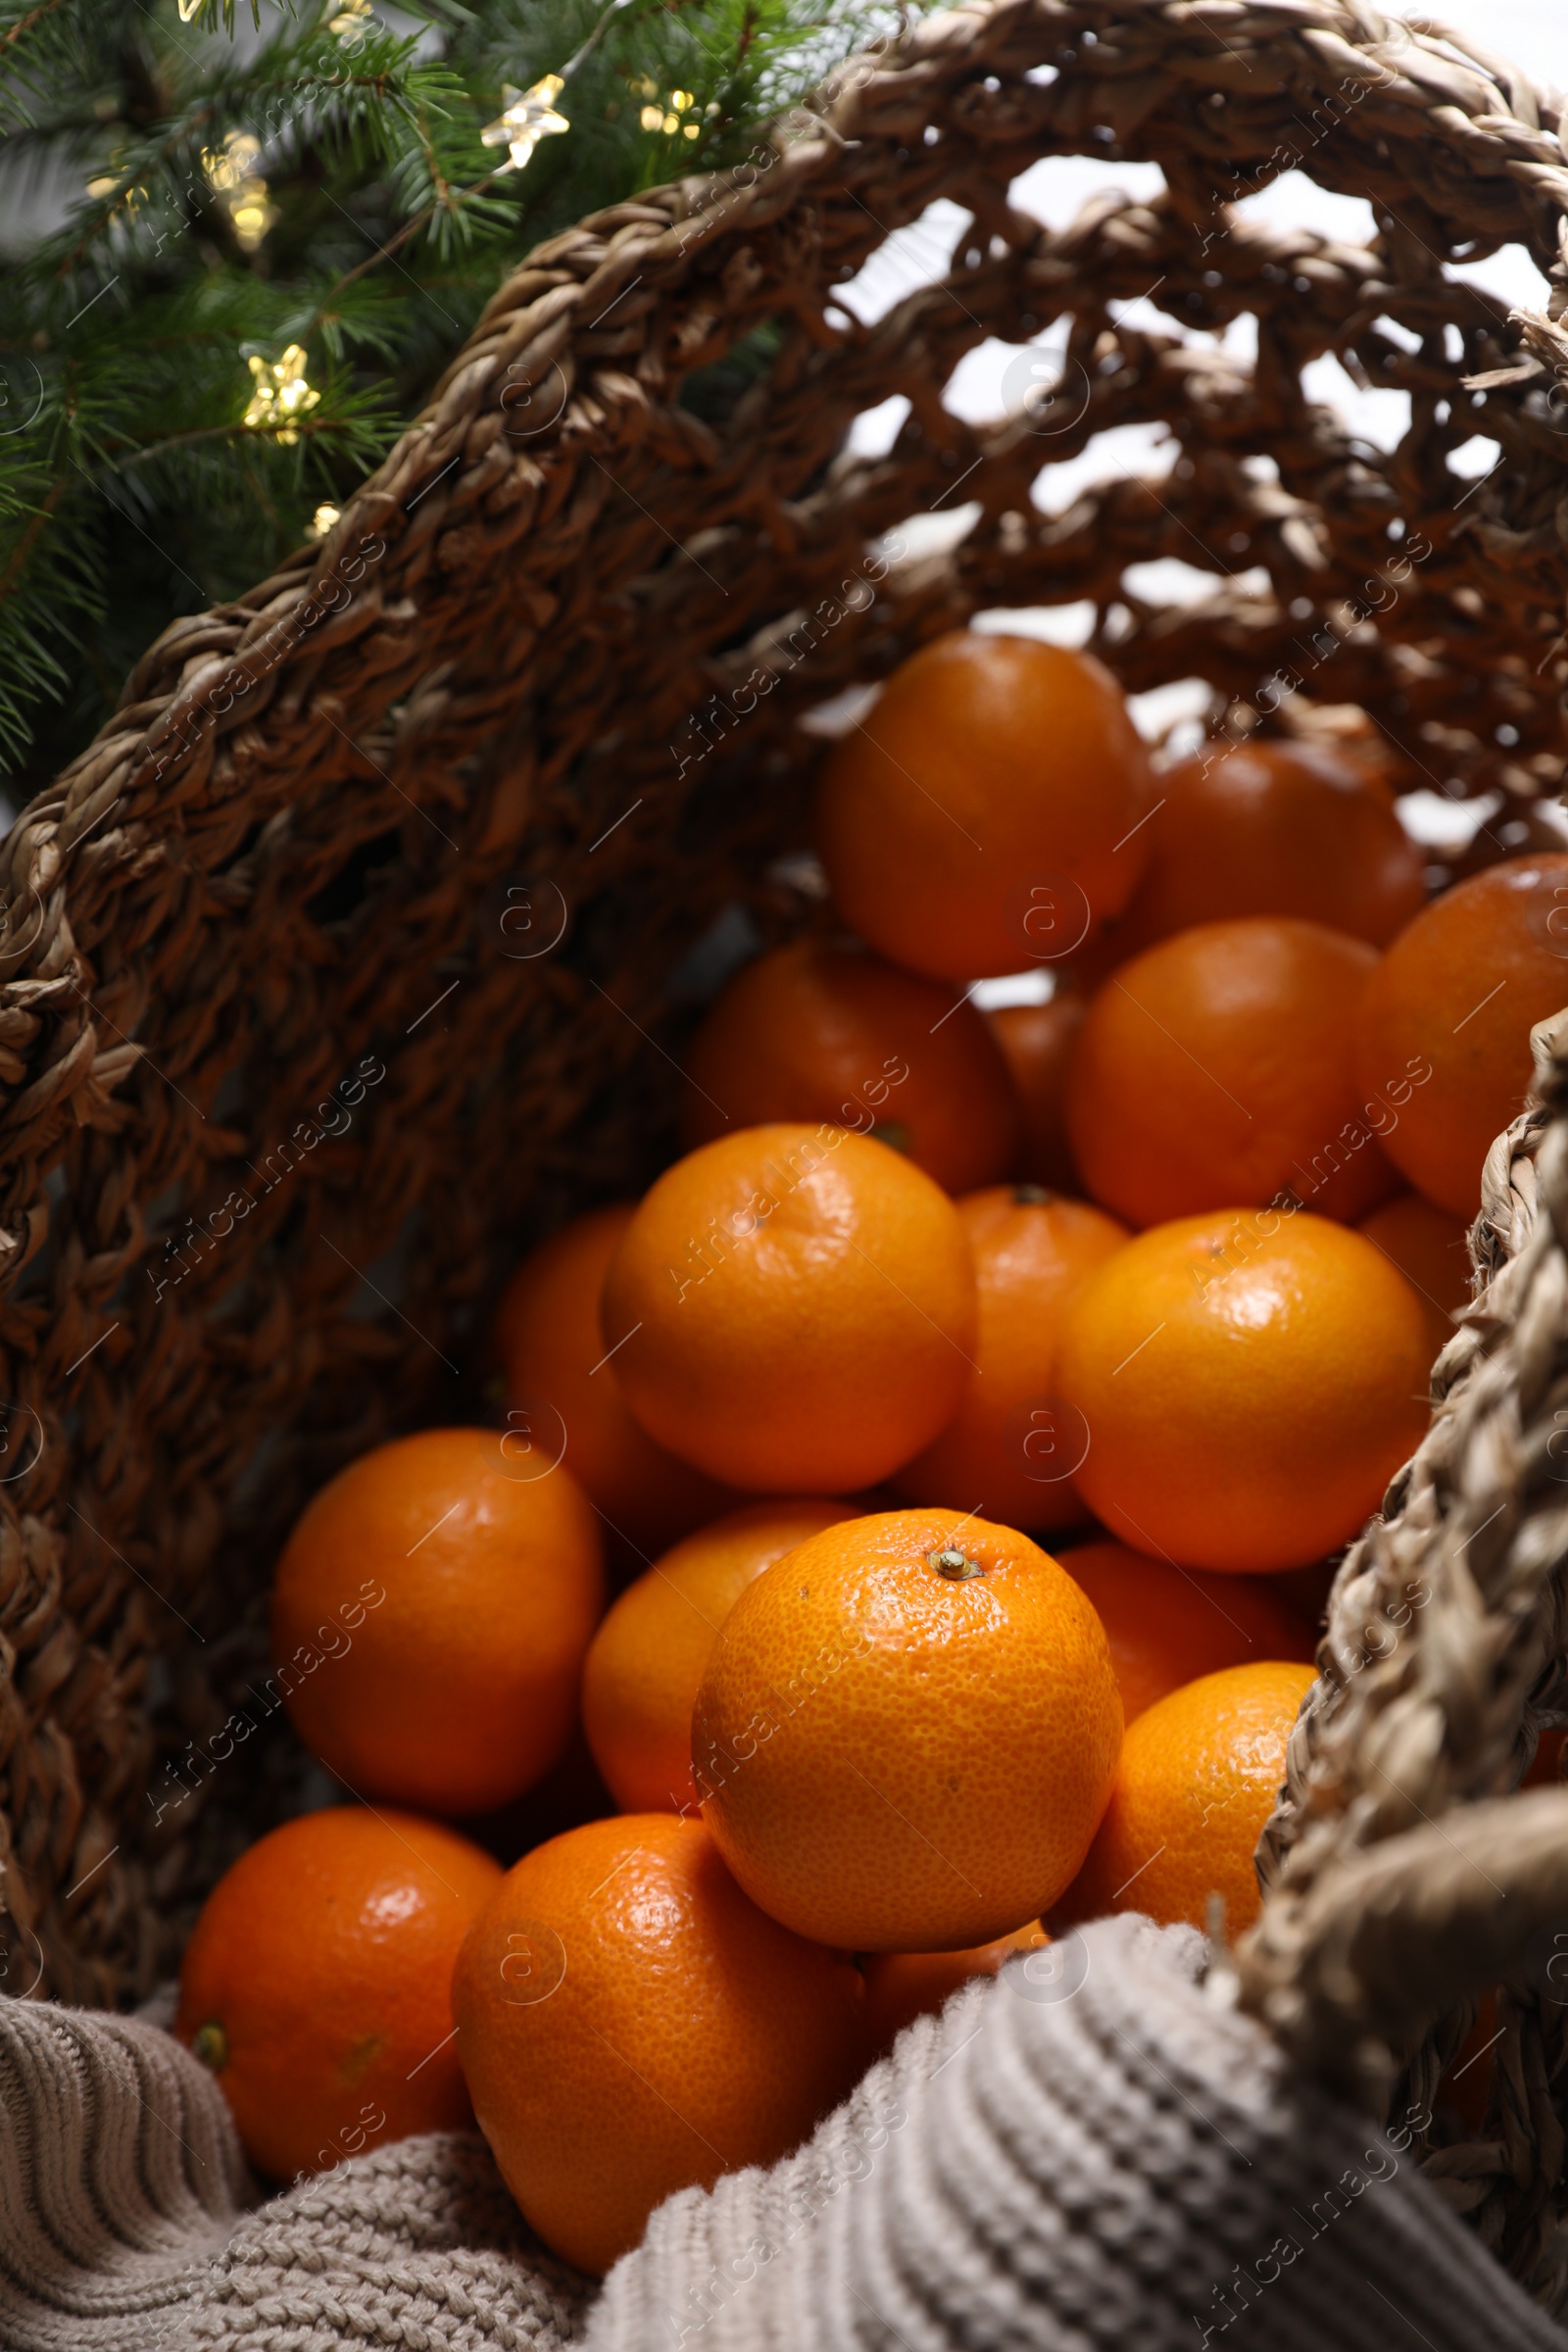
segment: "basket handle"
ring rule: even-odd
[[[1471,1248],[1483,1286],[1434,1367],[1432,1426],[1337,1574],[1313,1685],[1291,1735],[1283,1794],[1258,1845],[1263,1913],[1236,1953],[1239,1999],[1305,2062],[1378,2103],[1443,2010],[1525,1968],[1532,1940],[1554,1915],[1568,1928],[1568,1795],[1512,1796],[1545,1725],[1568,1721],[1568,1603],[1561,1570],[1568,1553],[1568,1012],[1534,1029],[1535,1102],[1488,1153]]]
[[[1386,2113],[1400,2061],[1432,2025],[1479,1990],[1529,1970],[1548,2000],[1568,2009],[1568,1788],[1543,1788],[1456,1809],[1445,1818],[1388,1839],[1320,1877],[1293,1914],[1291,1939],[1259,1939],[1238,1954],[1241,2004],[1259,2015],[1298,2060],[1377,2115]]]

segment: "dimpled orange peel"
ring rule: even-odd
[[[743,1592],[720,1630],[693,1713],[693,1767],[713,1839],[740,1883],[764,1910],[803,1936],[857,1951],[927,1951],[979,1946],[1037,1918],[1076,1874],[1108,1793],[1121,1740],[1122,1710],[1105,1636],[1091,1605],[1067,1574],[1024,1535],[952,1511],[924,1509],[879,1514],[830,1527],[775,1563]]]

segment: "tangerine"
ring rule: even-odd
[[[1309,1626],[1288,1601],[1260,1579],[1181,1569],[1110,1541],[1096,1541],[1063,1553],[1061,1563],[1090,1598],[1105,1630],[1128,1724],[1172,1690],[1222,1668],[1262,1660],[1311,1661],[1315,1645]]]
[[[1568,855],[1528,857],[1499,862],[1454,886],[1418,914],[1389,949],[1366,994],[1359,1020],[1358,1068],[1367,1095],[1380,1091],[1393,1109],[1385,1141],[1389,1154],[1411,1186],[1467,1222],[1477,1212],[1481,1167],[1492,1143],[1522,1109],[1532,1082],[1531,1028],[1568,1002]]]
[[[901,2032],[919,2016],[939,2014],[952,1994],[976,1976],[995,1975],[1013,1954],[1043,1949],[1051,1940],[1036,1920],[1007,1935],[968,1950],[919,1953],[879,1953],[868,1955],[865,1963],[867,2045],[875,2056],[887,2054]]]
[[[1309,1561],[1354,1535],[1426,1427],[1426,1331],[1419,1299],[1404,1279],[1361,1234],[1308,1213],[1269,1209],[1187,1218],[1143,1232],[1089,1278],[1067,1306],[1057,1352],[1056,1390],[1087,1427],[1089,1447],[1076,1484],[1096,1517],[1128,1544],[1191,1568],[1261,1573]]]
[[[1151,948],[1111,975],[1091,1003],[1066,1082],[1067,1124],[1075,1157],[1092,1197],[1134,1225],[1145,1226],[1240,1202],[1262,1205],[1287,1191],[1318,1212],[1350,1221],[1364,1213],[1396,1183],[1357,1097],[1354,1060],[1356,1019],[1377,956],[1365,944],[1315,924],[1274,916],[1200,925]]]
[[[875,1484],[925,1445],[956,1410],[972,1356],[976,1285],[958,1213],[937,1185],[893,1149],[841,1128],[767,1124],[698,1149],[657,1180],[626,1230],[607,1277],[602,1314],[624,1393],[639,1419],[663,1446],[714,1476],[751,1491],[834,1494]]]
[[[471,2111],[453,2042],[452,1970],[466,1932],[502,1880],[500,1864],[448,1828],[402,1813],[346,1806],[321,1810],[285,1823],[249,1847],[219,1882],[203,1907],[183,1958],[174,2034],[217,2075],[246,2153],[259,2170],[280,2179],[326,2169],[348,2155],[415,2133],[471,2128]]]
[[[734,1500],[727,1490],[660,1447],[626,1407],[601,1329],[600,1303],[606,1271],[634,1213],[634,1203],[624,1202],[589,1212],[568,1223],[535,1250],[512,1277],[498,1310],[492,1346],[504,1372],[511,1424],[514,1428],[541,1402],[558,1416],[566,1436],[565,1459],[590,1501],[612,1533],[645,1561]]]
[[[958,1411],[933,1443],[892,1479],[895,1491],[911,1501],[963,1506],[1007,1525],[1043,1529],[1069,1525],[1084,1512],[1070,1476],[1079,1455],[1071,1418],[1063,1415],[1053,1390],[1055,1347],[1062,1312],[1085,1278],[1129,1241],[1126,1229],[1091,1205],[1028,1186],[997,1186],[971,1195],[956,1204],[973,1253],[979,1304],[973,1365]]]
[[[756,1503],[726,1515],[676,1544],[616,1599],[593,1639],[584,1667],[582,1697],[583,1726],[599,1770],[617,1806],[626,1812],[696,1809],[698,1799],[690,1769],[692,1708],[720,1624],[745,1586],[782,1554],[822,1528],[856,1515],[850,1505],[805,1498]]]
[[[277,1568],[272,1599],[272,1643],[289,1712],[306,1745],[352,1790],[442,1814],[475,1814],[510,1801],[539,1779],[563,1752],[572,1728],[582,1661],[605,1601],[598,1521],[565,1466],[533,1476],[539,1456],[509,1453],[502,1432],[460,1428],[429,1430],[379,1446],[351,1463],[313,1499],[295,1526]]]
[[[1084,1189],[1073,1162],[1065,1119],[1066,1071],[1087,1010],[1087,998],[1062,988],[1047,1002],[998,1007],[988,1018],[1010,1071],[1019,1106],[1019,1147],[1013,1170],[1020,1179],[1077,1196]]]
[[[801,1939],[757,1909],[731,1879],[702,1823],[660,1812],[587,1824],[533,1850],[509,1873],[467,1934],[452,1981],[460,2052],[480,2127],[525,2218],[560,2256],[585,2270],[601,2273],[640,2238],[651,2211],[673,2192],[741,2166],[771,2163],[798,2144],[852,2086],[863,2053],[863,1984],[851,1961]]]
[[[1111,1795],[1083,1871],[1062,1908],[1063,1915],[1086,1920],[1112,1911],[1141,1911],[1164,1926],[1182,1922],[1206,1929],[1210,1894],[1225,1900],[1225,1934],[1232,1939],[1252,1924],[1261,1906],[1252,1855],[1284,1780],[1288,1735],[1316,1677],[1310,1665],[1263,1660],[1206,1675],[1168,1693],[1129,1725]]]
[[[1383,948],[1425,905],[1424,855],[1399,821],[1389,789],[1361,760],[1326,745],[1268,738],[1226,747],[1211,745],[1162,771],[1155,784],[1159,802],[1148,825],[1150,852],[1144,877],[1114,934],[1126,955],[1198,924],[1248,916],[1295,917]]]
[[[730,1129],[770,1122],[830,1120],[895,1145],[952,1194],[966,1192],[1007,1174],[1016,1147],[1018,1110],[1002,1053],[982,1014],[951,986],[897,969],[857,943],[807,937],[758,958],[733,980],[700,1026],[688,1054],[685,1134],[689,1146],[710,1142]]]
[[[1429,1355],[1434,1359],[1454,1332],[1454,1316],[1471,1301],[1472,1290],[1467,1225],[1463,1220],[1412,1192],[1387,1201],[1359,1224],[1359,1231],[1389,1257],[1417,1293],[1427,1319]]]
[[[821,1942],[860,1951],[960,1949],[989,1941],[1037,1917],[1074,1876],[1104,1805],[1119,1746],[1122,1715],[1104,1634],[1088,1600],[1055,1561],[1015,1531],[930,1509],[872,1515],[823,1530],[762,1572],[736,1600],[716,1639],[693,1713],[693,1769],[715,1842],[745,1890],[781,1923]]]
[[[1148,756],[1113,677],[1093,658],[1028,638],[957,630],[928,643],[893,675],[866,718],[836,743],[823,768],[817,807],[817,843],[839,907],[848,923],[894,962],[948,981],[966,981],[1068,954],[1092,928],[1122,909],[1139,879],[1147,847],[1138,826],[1152,800]]]

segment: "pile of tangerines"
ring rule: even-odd
[[[1530,1027],[1568,997],[1568,855],[1506,859],[1434,896],[1367,735],[1242,742],[1154,769],[1110,677],[1091,660],[1026,639],[956,633],[911,659],[825,764],[817,839],[838,924],[752,961],[709,1010],[686,1062],[690,1150],[637,1201],[581,1215],[523,1263],[496,1317],[509,1427],[427,1430],[362,1456],[313,1500],[277,1567],[274,1647],[297,1729],[350,1797],[263,1838],[213,1892],[186,1954],[177,2031],[218,2073],[253,2161],[284,2179],[410,2132],[479,2122],[526,2217],[559,2254],[600,2271],[633,2243],[664,2195],[796,2145],[902,2028],[981,1969],[1050,1967],[1052,1935],[1114,1908],[1240,1933],[1258,1905],[1251,1856],[1307,1689],[1321,1563],[1354,1536],[1425,1427],[1429,1367],[1468,1291],[1465,1241],[1486,1151],[1527,1095]],[[494,1825],[586,1738],[601,1815],[532,1846],[509,1871],[449,1821]],[[971,984],[1036,963],[1059,975],[1051,998],[983,1014]]]

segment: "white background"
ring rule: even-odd
[[[1568,78],[1568,16],[1561,0],[1450,0],[1432,11],[1436,20],[1521,64],[1539,81],[1561,87]]]

